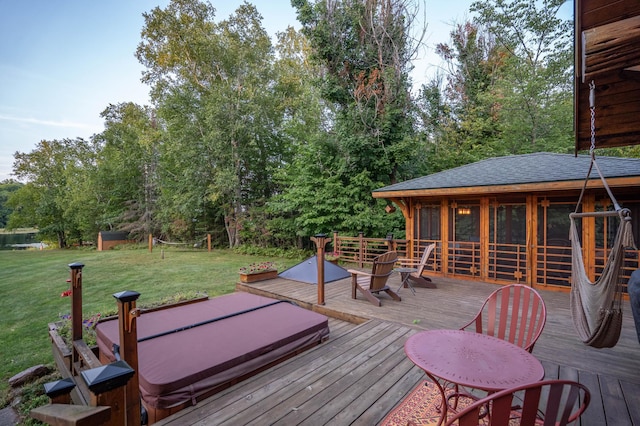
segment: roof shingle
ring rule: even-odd
[[[377,189],[373,192],[403,191],[412,190],[488,186],[583,180],[586,178],[590,163],[590,156],[586,155],[559,154],[542,152],[537,153],[490,158],[473,163]],[[640,159],[630,158],[597,156],[596,161],[605,178],[640,176]],[[591,178],[598,178],[595,168],[591,173]]]

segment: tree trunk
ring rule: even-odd
[[[66,248],[66,237],[64,232],[62,231],[61,231],[57,233],[58,244],[60,248]]]

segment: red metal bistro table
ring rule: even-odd
[[[457,330],[430,330],[417,333],[405,342],[405,352],[412,362],[425,371],[438,387],[442,397],[441,417],[438,426],[447,419],[447,411],[452,408],[448,403],[447,390],[452,386],[457,389],[456,385],[493,392],[538,381],[544,379],[544,368],[536,358],[524,349],[501,339],[479,333]]]

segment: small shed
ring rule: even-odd
[[[98,241],[97,250],[101,251],[110,249],[117,245],[129,243],[131,241],[129,238],[129,233],[125,231],[100,231],[98,235]]]
[[[570,288],[571,248],[569,239],[570,215],[575,209],[590,165],[590,157],[586,155],[536,153],[492,158],[378,189],[373,192],[373,197],[387,200],[397,205],[405,217],[408,254],[417,258],[427,244],[436,243],[434,273],[446,276],[500,283],[522,282],[535,287]],[[619,204],[631,210],[635,240],[640,242],[640,159],[608,157],[597,157],[598,164]],[[618,218],[594,217],[581,219],[583,256],[587,272],[592,280],[599,276],[609,254],[618,224]],[[612,205],[600,179],[589,180],[581,206],[583,211],[612,210]],[[628,252],[623,271],[627,277],[639,266],[639,252]]]

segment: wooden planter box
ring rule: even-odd
[[[72,366],[71,368],[72,358],[72,353],[70,349],[59,334],[58,329],[61,323],[49,323],[49,335],[51,340],[53,357],[59,372],[65,378],[71,376]]]
[[[248,274],[240,274],[240,278],[241,282],[246,283],[250,283],[260,281],[277,278],[279,272],[273,269],[272,271],[268,271],[256,273]]]

